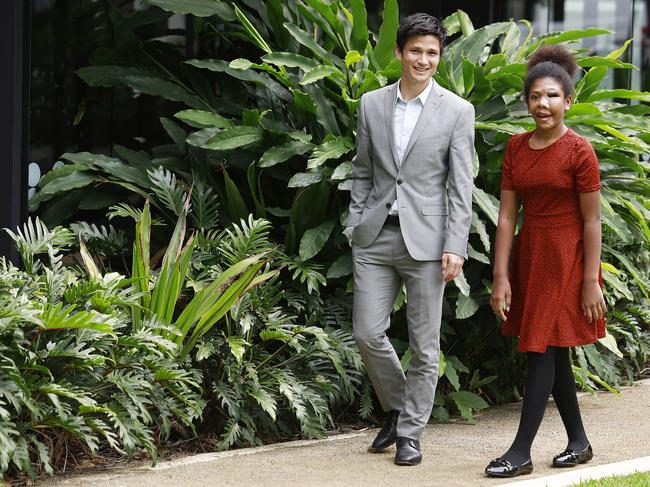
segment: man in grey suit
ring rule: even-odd
[[[474,110],[471,104],[435,83],[433,79],[447,34],[439,20],[426,14],[414,14],[403,20],[398,29],[396,55],[402,62],[402,75],[397,83],[363,95],[358,115],[356,156],[353,161],[353,183],[347,225],[344,233],[351,241],[355,284],[353,314],[354,336],[387,420],[368,451],[380,452],[397,442],[395,463],[399,465],[417,465],[421,460],[419,440],[432,410],[439,365],[439,336],[443,290],[446,283],[458,275],[467,256],[467,243],[472,211],[472,164],[474,152]],[[403,282],[407,292],[407,318],[410,348],[412,353],[408,375],[403,374],[399,359],[387,337],[393,302]]]

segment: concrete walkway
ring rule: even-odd
[[[386,454],[370,454],[365,451],[377,431],[371,430],[345,435],[333,436],[325,440],[301,441],[234,451],[200,455],[160,463],[154,468],[141,464],[132,464],[129,469],[112,470],[101,474],[62,476],[40,483],[45,486],[121,486],[156,487],[171,486],[288,487],[324,486],[331,487],[434,486],[454,487],[495,486],[503,484],[503,480],[485,478],[483,471],[488,461],[505,451],[514,437],[518,422],[520,403],[489,409],[480,414],[475,425],[458,422],[429,425],[422,441],[423,463],[416,467],[398,467],[393,464],[394,447]],[[595,455],[592,461],[574,470],[650,456],[650,379],[622,390],[622,399],[610,393],[586,394],[580,395],[580,406]],[[564,428],[555,406],[550,403],[532,451],[535,469],[532,475],[509,480],[513,482],[564,473],[550,467],[552,457],[564,449],[566,442]]]

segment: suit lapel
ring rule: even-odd
[[[397,83],[392,84],[386,92],[384,103],[384,117],[388,134],[389,144],[392,155],[396,166],[399,166],[399,160],[396,145],[394,129],[394,122],[396,98]]]
[[[405,163],[409,153],[421,135],[424,129],[440,106],[443,94],[442,90],[436,88],[435,81],[434,83],[421,113],[410,138],[401,163]]]

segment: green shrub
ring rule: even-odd
[[[399,63],[392,55],[398,18],[397,0],[385,0],[379,34],[368,31],[364,2],[307,0],[223,2],[196,2],[181,7],[169,1],[149,0],[166,11],[194,15],[192,25],[202,57],[191,59],[157,39],[142,40],[133,24],[113,10],[114,28],[120,35],[115,49],[98,64],[81,69],[78,74],[93,87],[128,86],[137,92],[166,99],[178,122],[160,119],[173,144],[156,147],[147,153],[115,147],[120,159],[84,153],[63,155],[71,163],[46,175],[32,205],[62,197],[66,204],[47,206],[42,215],[53,223],[74,214],[84,193],[100,184],[107,191],[128,191],[143,198],[151,195],[163,220],[178,214],[182,186],[201,188],[203,203],[192,204],[203,217],[193,217],[195,227],[216,230],[220,224],[247,218],[249,212],[272,223],[271,239],[283,243],[295,275],[282,281],[293,288],[296,277],[304,282],[298,294],[304,299],[320,288],[325,304],[342,288],[350,288],[351,256],[341,232],[347,213],[356,108],[362,94],[396,80],[400,73]],[[523,370],[512,339],[499,336],[499,325],[487,305],[491,286],[491,255],[498,209],[498,184],[505,144],[509,136],[535,127],[521,98],[526,58],[540,43],[574,43],[584,38],[612,33],[594,28],[534,36],[528,21],[493,23],[477,30],[460,10],[444,20],[453,39],[446,48],[435,81],[475,104],[477,128],[474,201],[469,256],[464,272],[446,292],[442,334],[445,367],[434,414],[444,420],[450,408],[471,419],[472,411],[493,403],[511,400],[521,383]],[[627,100],[650,101],[650,93],[600,87],[610,69],[635,69],[620,59],[630,42],[606,56],[592,56],[576,48],[582,76],[576,85],[575,103],[566,116],[566,124],[590,140],[601,161],[603,225],[603,271],[610,314],[610,336],[595,346],[575,349],[576,379],[588,390],[598,384],[614,387],[636,376],[648,359],[647,328],[649,214],[647,169],[649,149],[650,107],[621,103]],[[395,338],[404,338],[403,294],[395,304]],[[219,205],[219,222],[206,218],[214,212],[201,210]],[[113,214],[126,211],[123,206],[112,210]]]

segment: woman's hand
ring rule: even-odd
[[[510,283],[507,277],[498,277],[494,279],[491,297],[490,304],[495,314],[506,322],[507,318],[504,311],[509,311],[511,302],[511,288]]]
[[[606,306],[602,291],[597,281],[589,281],[583,283],[581,298],[581,304],[582,310],[589,323],[602,318],[606,310]]]

